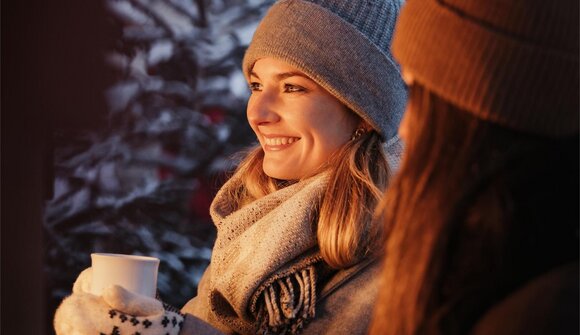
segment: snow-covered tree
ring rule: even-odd
[[[115,46],[104,56],[119,80],[104,93],[109,104],[107,129],[77,133],[60,131],[55,134],[55,168],[54,197],[46,206],[45,226],[47,252],[46,269],[52,307],[70,292],[72,283],[80,271],[90,266],[90,252],[109,252],[151,255],[161,259],[158,287],[161,298],[178,307],[195,295],[197,282],[209,261],[215,233],[208,214],[209,203],[226,175],[235,166],[236,154],[255,140],[245,119],[245,107],[249,92],[241,71],[242,56],[260,19],[272,1],[208,0],[105,0],[109,11],[112,31],[118,33]]]

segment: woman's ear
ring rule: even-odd
[[[362,129],[366,132],[372,131],[374,129],[369,123],[362,119],[361,119],[359,123],[356,128],[357,129]]]
[[[364,134],[368,132],[373,130],[373,128],[370,124],[365,121],[361,119],[359,123],[357,125],[351,137],[351,140],[355,140],[359,138]]]

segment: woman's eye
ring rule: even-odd
[[[285,84],[284,87],[284,92],[291,93],[300,92],[304,92],[305,90],[303,87],[295,85],[289,84]]]
[[[260,91],[262,90],[262,86],[261,84],[256,82],[251,82],[253,83],[250,83],[249,87],[252,92],[256,91]]]

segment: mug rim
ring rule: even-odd
[[[150,256],[136,255],[125,254],[109,253],[91,253],[91,257],[95,256],[98,257],[106,257],[122,259],[122,258],[127,259],[139,260],[149,262],[159,262],[159,259],[155,257]]]

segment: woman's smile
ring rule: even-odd
[[[299,137],[291,137],[285,136],[272,135],[268,136],[263,136],[263,147],[265,151],[279,151],[287,148],[300,139]]]

